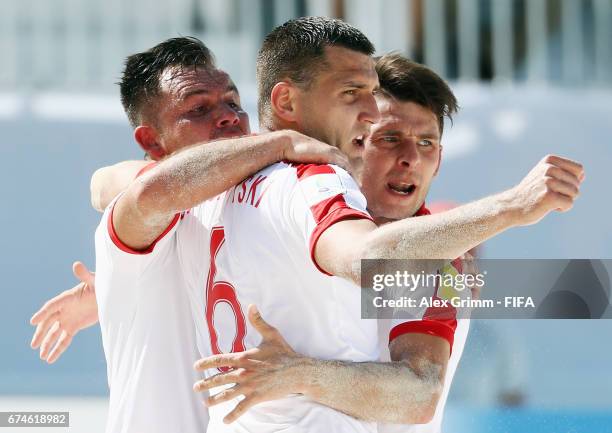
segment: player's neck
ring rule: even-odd
[[[299,123],[286,121],[277,116],[273,115],[272,114],[271,118],[260,122],[259,126],[260,132],[271,132],[285,130],[292,130],[297,132],[304,133],[299,127]]]

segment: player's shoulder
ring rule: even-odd
[[[327,164],[299,164],[294,166],[295,172],[295,182],[297,188],[310,206],[320,203],[327,203],[328,200],[334,200],[338,197],[342,197],[344,201],[349,200],[352,204],[358,208],[365,208],[365,199],[362,195],[357,184],[348,172],[339,166]]]
[[[340,176],[348,176],[348,173],[343,169],[335,165],[327,164],[309,164],[291,163],[291,167],[295,169],[295,174],[298,180],[304,180],[310,177],[317,176],[331,175]]]
[[[294,191],[302,191],[299,193],[309,196],[313,194],[317,196],[321,193],[330,194],[345,194],[348,190],[359,189],[350,174],[340,167],[328,164],[312,164],[283,162],[279,162],[261,171],[260,174],[265,176],[270,184],[274,185],[274,189],[280,191],[279,193],[285,195],[287,194],[292,195]]]
[[[282,161],[273,164],[261,170],[258,174],[269,176],[271,175],[292,177],[298,180],[303,180],[309,177],[320,175],[326,175],[351,176],[344,169],[338,166],[330,164],[302,163]]]

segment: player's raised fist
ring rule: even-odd
[[[580,192],[580,187],[585,175],[583,166],[575,161],[555,155],[547,155],[536,165],[518,185],[510,190],[510,199],[512,206],[516,211],[518,225],[526,225],[535,224],[550,212],[554,210],[565,212],[571,209]]]

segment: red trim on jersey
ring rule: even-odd
[[[463,263],[461,257],[459,257],[451,261],[452,266],[460,273],[463,273]]]
[[[425,203],[423,203],[413,216],[415,217],[427,215],[431,215],[431,212],[425,207]]]
[[[167,235],[180,219],[181,215],[180,212],[176,214],[171,222],[165,230],[153,241],[151,245],[145,249],[141,250],[137,250],[133,249],[122,242],[117,235],[113,223],[113,215],[115,203],[111,209],[107,223],[107,227],[109,235],[115,246],[122,251],[130,254],[141,255],[145,255],[151,253],[154,249],[155,245],[166,235]]]
[[[453,336],[457,326],[457,311],[455,307],[449,305],[446,307],[428,307],[423,316],[423,320],[444,325],[453,331]],[[448,341],[451,345],[451,353],[452,351],[452,341]],[[436,296],[433,300],[441,299]]]
[[[323,220],[317,220],[317,225],[311,234],[310,243],[310,249],[311,259],[316,268],[325,275],[332,275],[319,266],[315,258],[315,247],[321,235],[331,226],[341,221],[351,219],[368,219],[373,221],[370,215],[349,207],[344,200],[341,193],[312,207],[313,214],[317,215],[315,208],[320,206],[324,208],[332,208],[327,214],[323,214]],[[329,201],[334,201],[330,204],[325,204]]]
[[[427,308],[421,320],[405,322],[396,326],[390,331],[389,338],[389,343],[394,339],[401,335],[408,333],[420,333],[437,336],[445,339],[449,342],[451,354],[453,348],[454,336],[457,326],[457,309],[451,305],[444,307],[431,307]],[[460,272],[462,272],[460,259],[455,259],[451,264]],[[436,288],[436,292],[433,300],[439,300],[438,293],[438,288]],[[421,207],[426,211],[428,209]]]
[[[331,226],[341,221],[351,219],[368,219],[374,221],[369,214],[350,207],[346,202],[343,194],[338,194],[321,201],[310,208],[316,223],[316,226],[310,238],[310,249],[311,259],[316,268],[325,275],[332,275],[320,267],[316,261],[315,256],[315,247],[321,235]],[[296,170],[298,181],[303,180],[311,176],[325,174],[337,174],[332,166],[325,164],[321,165],[317,164],[293,164]]]
[[[328,225],[332,225],[325,221],[331,214],[339,210],[344,209],[354,212],[367,218],[372,219],[366,214],[348,206],[344,198],[343,194],[338,194],[321,201],[310,208],[317,225],[324,223]]]
[[[113,222],[113,214],[116,201],[111,210],[107,224],[108,233],[115,246],[124,252],[137,255],[145,255],[151,253],[154,249],[155,245],[174,227],[181,217],[181,214],[176,214],[171,222],[168,226],[153,242],[150,246],[143,250],[136,250],[129,247],[121,241],[116,233]],[[135,179],[158,165],[158,161],[153,161],[140,169],[136,175]]]
[[[136,175],[134,179],[138,178],[138,177],[157,166],[158,165],[158,161],[154,161],[150,163],[141,168]]]
[[[396,338],[404,334],[415,333],[425,334],[444,338],[450,344],[450,352],[452,352],[456,327],[456,320],[454,326],[449,326],[449,324],[435,320],[426,320],[421,320],[404,322],[391,329],[389,336],[389,344]]]
[[[294,166],[296,167],[298,180],[303,180],[309,177],[314,175],[325,174],[336,174],[335,170],[329,165],[305,164],[298,164]]]

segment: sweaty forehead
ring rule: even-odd
[[[432,136],[439,136],[439,127],[436,115],[429,109],[413,102],[409,102],[399,101],[386,96],[377,96],[377,103],[381,116],[380,121],[373,126],[373,133],[387,130],[402,131],[413,133],[426,134]]]
[[[343,81],[359,80],[360,81],[373,81],[378,82],[378,77],[375,70],[373,59],[369,56],[346,48],[338,47],[325,47],[325,60],[326,66],[323,70],[329,78],[336,80]]]
[[[216,92],[225,92],[229,90],[233,90],[234,86],[228,74],[218,69],[209,69],[201,67],[189,67],[183,68],[176,67],[166,69],[162,74],[160,81],[161,92],[173,94],[182,100],[191,94],[198,92],[205,92],[209,93]]]

